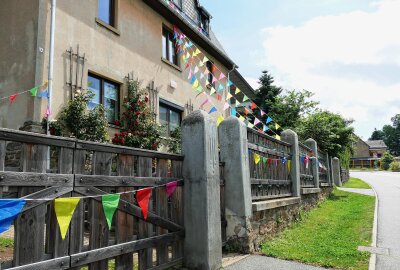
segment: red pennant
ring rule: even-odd
[[[17,97],[18,96],[18,92],[17,94],[11,95],[7,98],[10,100],[10,103],[13,103]]]
[[[270,158],[268,158],[267,162],[269,166],[272,162],[272,159]]]
[[[148,215],[148,205],[151,194],[152,188],[146,188],[144,189],[138,190],[136,193],[136,199],[142,211],[144,220],[146,220]]]
[[[218,101],[221,101],[222,97],[219,93],[217,97]]]
[[[246,115],[248,115],[249,111],[246,107],[244,110]]]
[[[188,67],[190,66],[188,62],[185,67],[185,69],[190,68]]]
[[[251,104],[251,108],[252,110],[256,108],[257,107],[255,103],[254,102]]]
[[[211,72],[214,73],[215,73],[215,72],[217,69],[218,68],[214,65],[212,65]]]
[[[169,198],[172,194],[173,194],[177,187],[177,181],[175,181],[173,182],[167,183],[166,186],[166,192]]]

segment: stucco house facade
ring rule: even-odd
[[[371,140],[365,141],[360,138],[356,135],[356,140],[353,146],[354,152],[353,157],[351,158],[357,159],[357,158],[361,159],[374,158],[379,158],[387,151],[387,147],[383,140]]]
[[[52,98],[52,118],[56,118],[63,105],[72,98],[74,91],[88,88],[96,94],[91,104],[104,104],[108,112],[109,121],[112,127],[113,121],[119,118],[121,111],[121,100],[127,91],[127,78],[137,78],[143,87],[147,87],[155,115],[158,121],[169,126],[174,127],[179,124],[182,118],[193,110],[199,108],[203,100],[196,98],[186,74],[184,65],[177,54],[173,38],[173,26],[178,27],[210,60],[209,66],[216,65],[224,74],[232,75],[231,80],[251,97],[252,88],[235,69],[237,67],[223,49],[211,29],[211,15],[195,0],[57,0],[55,26],[54,75]],[[0,42],[0,93],[2,97],[43,84],[47,80],[48,72],[50,28],[50,0],[5,0],[0,3],[0,20],[3,26],[0,30],[2,38]],[[0,102],[0,127],[16,129],[23,127],[27,130],[35,131],[47,108],[47,98],[34,98],[29,95],[21,95],[12,103]],[[219,99],[212,97],[212,101],[225,115],[229,113],[223,111],[225,97]]]

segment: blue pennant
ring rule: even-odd
[[[209,114],[213,114],[211,113],[217,112],[217,111],[216,107],[215,107],[211,108],[211,110],[207,113]]]
[[[231,116],[236,116],[237,111],[236,110],[235,108],[231,108]]]
[[[268,123],[272,122],[272,118],[268,116],[267,121],[266,119],[266,124],[270,124]]]
[[[0,233],[4,232],[5,231],[10,227],[14,220],[22,210],[26,202],[25,200],[17,199],[1,199],[0,202]]]
[[[45,98],[49,98],[49,94],[47,88],[46,90],[37,94],[37,97]]]

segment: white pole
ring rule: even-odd
[[[50,41],[49,56],[49,60],[48,81],[48,102],[47,129],[47,135],[49,135],[49,125],[51,117],[52,109],[52,99],[53,77],[53,72],[54,50],[54,41],[55,23],[56,1],[57,0],[51,0],[51,14],[50,35]]]

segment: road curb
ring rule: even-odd
[[[373,247],[377,247],[377,239],[378,219],[378,211],[379,199],[378,195],[376,191],[372,185],[370,185],[375,194],[375,206],[374,217],[372,235],[372,241],[371,246]],[[376,268],[376,253],[372,253],[370,258],[369,265],[369,270],[375,270]]]

